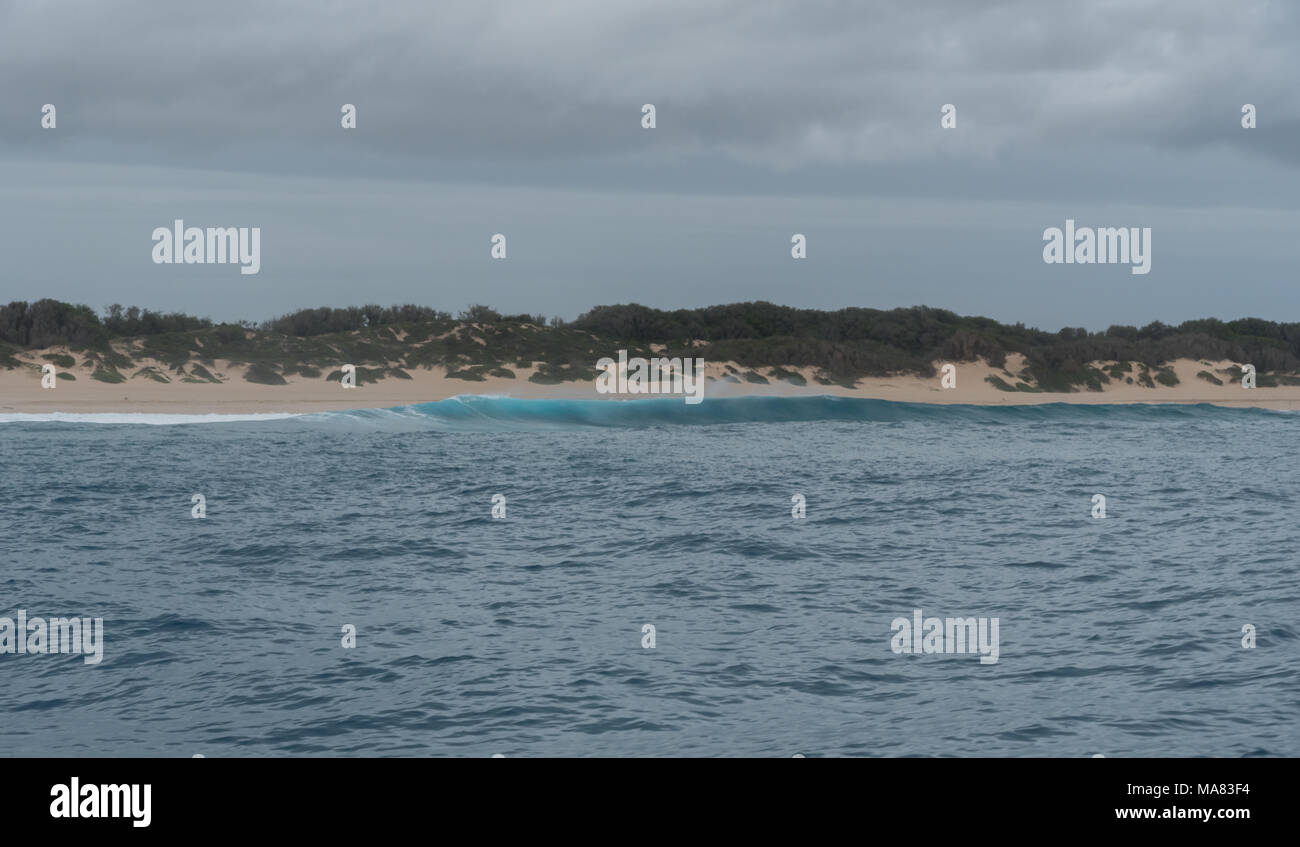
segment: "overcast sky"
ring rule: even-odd
[[[455,312],[477,301],[508,311],[573,317],[593,305],[633,301],[669,309],[759,299],[805,307],[930,305],[1053,329],[1214,316],[1300,320],[1300,4],[1277,2],[817,2],[389,0],[381,2],[70,3],[0,0],[0,301],[49,297],[101,306],[116,302],[225,319],[259,319],[306,306],[417,302]],[[151,231],[180,217],[191,226],[260,226],[261,273],[245,277],[236,266],[153,264]],[[1151,273],[1133,276],[1126,265],[1044,265],[1042,231],[1070,218],[1082,226],[1151,227]],[[491,259],[491,235],[507,235],[508,259]],[[791,259],[790,236],[807,236],[808,259]],[[357,129],[340,127],[342,103],[357,105]],[[656,104],[657,128],[641,128],[641,104]],[[957,128],[941,129],[941,106],[957,106]],[[1257,106],[1257,129],[1241,128],[1244,103]],[[57,128],[40,127],[44,103],[57,106]]]

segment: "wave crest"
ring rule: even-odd
[[[1002,406],[910,403],[877,399],[818,396],[756,396],[706,399],[702,404],[688,405],[679,398],[643,398],[623,400],[531,399],[476,395],[465,395],[434,402],[384,409],[321,413],[304,417],[301,421],[346,421],[360,425],[445,429],[451,431],[505,431],[518,430],[831,421],[860,422],[942,421],[997,424],[1033,421],[1079,421],[1180,419],[1249,414],[1279,414],[1268,410],[1227,408],[1204,404],[1090,404],[1056,403]]]
[[[615,399],[518,398],[484,395],[462,395],[439,401],[390,408],[304,413],[210,414],[109,413],[0,413],[0,423],[128,424],[159,425],[286,422],[287,426],[340,427],[387,430],[497,431],[832,421],[855,422],[940,422],[990,424],[1128,421],[1211,418],[1225,416],[1295,414],[1255,408],[1228,408],[1205,404],[1116,404],[1064,403],[989,405],[935,404],[830,396],[756,396],[712,398],[691,406],[678,397]]]

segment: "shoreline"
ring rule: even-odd
[[[75,379],[60,379],[53,389],[41,389],[40,372],[30,368],[0,370],[0,414],[302,414],[315,412],[391,408],[473,395],[517,398],[610,401],[643,399],[675,395],[613,395],[597,393],[594,382],[533,383],[525,370],[515,378],[489,377],[479,382],[448,377],[442,369],[414,370],[409,380],[392,378],[348,389],[325,379],[293,378],[283,385],[266,385],[245,381],[240,369],[221,362],[224,379],[221,383],[163,383],[139,376],[118,384],[94,381],[84,369],[70,369]],[[830,396],[942,405],[1012,406],[1058,403],[1093,405],[1164,404],[1209,404],[1223,407],[1300,410],[1300,386],[1244,388],[1233,381],[1217,386],[1195,376],[1206,364],[1182,359],[1173,365],[1180,378],[1179,385],[1148,387],[1132,384],[1109,384],[1103,390],[1064,393],[1009,391],[996,388],[985,379],[1006,372],[979,361],[956,364],[956,388],[941,389],[939,378],[908,376],[862,378],[852,387],[819,384],[809,378],[804,386],[778,381],[759,383],[738,381],[728,374],[734,363],[708,363],[704,373],[715,378],[705,383],[704,398],[759,396],[773,397]]]

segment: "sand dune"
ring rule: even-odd
[[[491,377],[479,382],[448,377],[444,369],[411,371],[412,380],[391,379],[350,389],[324,379],[290,378],[287,385],[269,386],[245,381],[243,368],[218,360],[215,372],[223,378],[222,384],[162,383],[140,375],[113,385],[92,379],[88,368],[67,369],[76,379],[58,379],[55,389],[43,389],[37,366],[0,370],[0,412],[77,412],[228,413],[297,412],[386,407],[440,400],[457,395],[486,394],[530,398],[610,399],[596,392],[594,383],[539,384],[527,381],[534,369],[517,369],[515,379]],[[1178,385],[1149,387],[1114,380],[1101,392],[1037,393],[1000,390],[985,380],[991,375],[1013,385],[1023,361],[1012,355],[1004,368],[995,368],[982,361],[956,364],[956,388],[941,389],[940,379],[903,376],[860,379],[854,387],[818,384],[810,368],[800,371],[806,385],[771,379],[765,384],[747,381],[743,376],[751,370],[731,363],[706,363],[705,398],[750,395],[807,395],[826,394],[909,402],[996,405],[1055,403],[1210,403],[1218,405],[1300,410],[1300,386],[1246,389],[1221,374],[1233,363],[1180,360],[1171,365],[1179,380]],[[1215,385],[1197,376],[1201,371],[1219,372],[1224,385]]]

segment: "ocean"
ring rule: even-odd
[[[9,415],[0,417],[0,618],[102,618],[102,661],[68,653],[0,653],[0,754],[7,756],[1012,756],[1300,756],[1299,416],[1293,413],[1196,406],[933,406],[838,398],[578,401],[465,397],[398,409],[287,416]],[[911,620],[920,617],[998,619],[996,662],[977,652],[897,652],[898,619]]]

